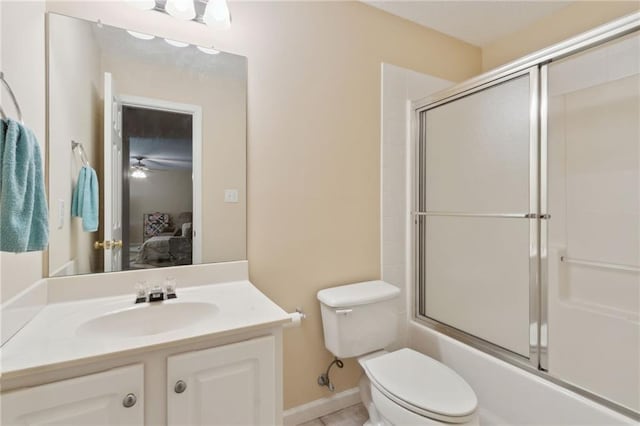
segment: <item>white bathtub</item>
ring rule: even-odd
[[[474,389],[480,402],[480,421],[483,426],[498,425],[637,425],[635,421],[577,394],[442,334],[411,320],[408,332],[409,346],[442,362],[457,371]]]

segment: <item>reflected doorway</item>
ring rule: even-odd
[[[122,270],[143,269],[193,264],[194,183],[193,178],[194,166],[193,114],[134,105],[123,105],[122,111],[123,145],[123,190],[122,197],[123,245]]]

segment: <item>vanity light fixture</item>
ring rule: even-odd
[[[196,16],[195,6],[193,0],[166,0],[165,4],[164,9],[167,13],[179,19],[188,20],[193,20]]]
[[[189,43],[183,42],[165,38],[165,42],[175,47],[185,47],[189,46]]]
[[[231,24],[231,17],[227,0],[128,0],[135,8],[146,10],[153,10],[168,14],[182,20],[190,20],[198,23],[205,24],[216,29],[228,29]]]
[[[155,36],[149,34],[137,32],[135,31],[127,30],[128,33],[132,36],[139,39],[146,40],[151,40],[155,38]]]
[[[209,0],[205,9],[203,19],[206,24],[219,29],[229,29],[231,22],[231,18],[227,2],[227,0]]]

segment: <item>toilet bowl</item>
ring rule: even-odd
[[[408,348],[387,352],[382,349],[394,342],[398,327],[397,300],[399,289],[383,281],[369,281],[321,290],[317,296],[321,304],[325,346],[338,358],[357,357],[365,373],[360,381],[360,395],[369,415],[367,426],[443,425],[447,424],[478,425],[477,412],[477,398],[471,387],[453,370],[432,358]]]
[[[359,362],[365,372],[360,382],[361,397],[370,414],[369,426],[406,425],[434,425],[443,424],[478,425],[476,411],[478,402],[475,394],[469,385],[460,376],[447,366],[427,356],[410,349],[405,348],[391,353],[382,352],[359,358]]]

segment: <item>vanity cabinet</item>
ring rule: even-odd
[[[179,299],[157,304],[133,305],[130,297],[122,296],[48,305],[0,349],[0,375],[2,426],[37,424],[92,425],[96,424],[165,425],[235,425],[250,426],[282,424],[282,326],[290,321],[290,316],[246,280],[181,289]],[[123,399],[130,393],[135,394],[138,401],[129,408],[123,407]],[[85,334],[87,323],[105,326],[91,329],[93,334]]]
[[[144,425],[144,368],[142,363],[130,366],[118,368],[104,372],[3,393],[1,399],[1,424],[6,425],[63,425],[67,426],[106,425]]]
[[[168,357],[167,362],[167,422],[168,426],[183,425],[276,425],[276,400],[277,388],[275,367],[276,349],[274,336],[266,336],[260,338],[199,351],[195,351]]]
[[[0,394],[1,425],[63,425],[68,426],[105,425],[229,426],[234,425],[255,426],[282,424],[282,329],[271,329],[269,334],[259,330],[247,334],[227,336],[211,341],[180,345],[96,363],[59,372],[38,381],[37,374],[9,384],[9,389]]]

